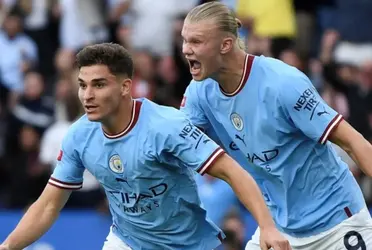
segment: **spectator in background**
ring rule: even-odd
[[[12,103],[17,96],[23,92],[23,81],[24,73],[33,67],[37,61],[37,46],[34,41],[22,32],[23,26],[23,19],[22,12],[17,8],[13,8],[7,15],[4,21],[3,27],[0,31],[0,49],[1,53],[0,60],[0,105],[7,105],[9,95],[13,96]]]
[[[59,49],[55,55],[55,62],[54,60],[56,71],[56,78],[60,77],[64,78],[68,78],[71,77],[74,72],[74,62],[75,58],[74,51],[70,49]]]
[[[129,10],[132,4],[133,0],[108,0],[109,13],[110,35],[111,41],[120,43],[122,45],[127,49],[131,49],[130,36],[130,30],[131,14]]]
[[[107,41],[109,36],[108,26],[106,26],[105,5],[105,0],[58,0],[58,7],[60,19],[60,44],[62,49],[67,49],[75,51],[88,44],[103,42]]]
[[[223,224],[222,228],[224,232],[226,235],[226,239],[223,243],[224,250],[236,250],[243,249],[245,244],[245,231],[244,226],[241,219],[239,215],[235,210],[231,210],[230,212],[226,214]]]
[[[52,99],[43,95],[44,89],[44,82],[42,76],[36,72],[28,72],[25,77],[25,85],[24,92],[16,103],[11,107],[7,127],[8,125],[8,130],[6,143],[7,151],[7,155],[17,158],[17,154],[19,150],[17,142],[18,141],[17,137],[24,125],[33,127],[40,137],[46,129],[51,125],[54,119],[54,105]]]
[[[317,16],[319,11],[325,7],[329,7],[334,8],[335,2],[334,0],[314,0],[308,1],[298,0],[294,0],[293,2],[295,10],[296,22],[296,34],[295,45],[296,51],[300,58],[307,61],[314,54],[314,50],[318,47],[313,45],[317,43],[319,33],[323,30],[319,30],[320,25],[318,24],[320,23]]]
[[[139,51],[134,56],[134,75],[132,83],[132,94],[134,98],[143,97],[153,100],[156,91],[157,83],[155,79],[156,77],[155,59],[151,55],[151,54],[144,51]]]
[[[161,58],[170,56],[172,55],[173,29],[173,22],[177,16],[190,10],[198,2],[195,0],[182,1],[176,0],[164,0],[160,1],[146,0],[135,0],[137,1],[132,1],[129,9],[131,30],[130,33],[130,38],[131,48],[136,51],[147,50],[153,55]]]
[[[22,10],[25,15],[24,22],[24,26],[25,32],[38,46],[38,55],[39,61],[44,63],[39,64],[38,69],[43,76],[48,79],[52,75],[54,74],[53,59],[55,51],[58,45],[58,41],[53,37],[52,26],[54,20],[50,18],[54,4],[55,0],[18,0],[17,4]]]
[[[279,59],[284,62],[294,67],[295,67],[305,73],[306,73],[305,70],[306,70],[305,66],[303,62],[298,55],[294,49],[286,49],[282,51],[281,52],[279,55]]]
[[[0,0],[0,27],[1,27],[7,14],[9,11],[14,5],[16,1],[17,0]]]
[[[342,63],[342,64],[336,62],[333,56],[333,52],[337,42],[340,38],[339,33],[333,30],[328,30],[323,36],[320,54],[320,57],[323,64],[323,75],[325,80],[332,86],[334,90],[342,94],[346,97],[348,110],[347,112],[348,116],[344,116],[350,123],[356,129],[366,138],[371,141],[372,139],[372,128],[369,122],[369,118],[372,113],[371,105],[370,103],[372,99],[372,67],[368,67],[371,63],[366,62],[359,67],[349,64]]]
[[[40,135],[36,129],[28,125],[23,125],[20,130],[19,137],[16,138],[19,145],[19,150],[16,156],[12,158],[12,160],[6,167],[8,186],[6,190],[7,192],[4,199],[5,207],[12,208],[23,208],[31,204],[39,195],[44,188],[46,183],[49,179],[50,173],[48,169],[44,168],[38,159],[40,143]]]
[[[82,114],[82,112],[81,108],[76,104],[78,100],[76,98],[76,88],[73,83],[71,77],[62,77],[58,79],[56,83],[54,96],[55,102],[55,120],[56,122],[61,121],[63,121],[62,122],[71,120],[73,118],[69,118],[68,109],[69,105],[74,105],[76,109],[75,113],[81,111]]]
[[[78,117],[81,114],[79,106],[80,106],[76,96],[69,92],[66,85],[69,84],[62,80],[57,84],[56,92],[59,99],[60,105],[63,105],[63,114],[59,115],[58,119],[52,124],[48,127],[42,137],[41,144],[41,148],[39,158],[41,162],[45,165],[47,165],[49,169],[53,170],[55,165],[57,161],[57,157],[61,146],[62,141],[67,131],[70,126]]]
[[[238,0],[236,10],[238,18],[241,20],[243,27],[249,28],[248,45],[248,52],[254,54],[264,54],[278,58],[280,53],[285,49],[291,48],[294,44],[294,40],[296,36],[296,28],[294,8],[291,0],[263,0],[259,1],[253,0]]]

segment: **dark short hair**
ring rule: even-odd
[[[131,79],[133,75],[133,62],[132,57],[128,50],[122,46],[118,44],[112,43],[101,43],[87,46],[77,53],[76,58],[77,67],[80,68],[85,66],[100,65],[106,65],[109,69],[112,74],[117,75],[125,75]]]
[[[23,20],[26,15],[25,12],[18,6],[16,5],[10,9],[6,16],[9,17],[17,17]]]

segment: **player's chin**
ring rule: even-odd
[[[208,76],[201,71],[197,74],[192,74],[192,76],[193,80],[198,81],[202,81],[208,78]]]
[[[87,117],[89,121],[97,122],[102,120],[102,116],[100,114],[94,113],[86,113]]]

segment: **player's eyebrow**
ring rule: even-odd
[[[192,34],[189,39],[201,39],[205,37],[205,35],[203,34]],[[186,40],[183,34],[181,34],[181,37]]]
[[[94,78],[96,79],[92,79],[91,82],[103,82],[108,80],[105,78]],[[81,82],[85,82],[82,78],[78,77],[78,81]]]

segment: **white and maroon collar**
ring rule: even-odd
[[[225,92],[222,88],[220,88],[222,93],[226,96],[231,97],[236,95],[242,90],[246,83],[249,77],[251,70],[254,58],[254,56],[249,54],[246,54],[244,63],[243,72],[240,82],[236,90],[230,93]]]
[[[141,101],[133,100],[133,104],[131,116],[131,119],[128,125],[124,130],[117,134],[113,135],[111,135],[107,133],[103,130],[104,136],[110,139],[116,139],[121,137],[125,135],[131,131],[136,124],[138,120],[139,116],[140,110],[142,103]]]

